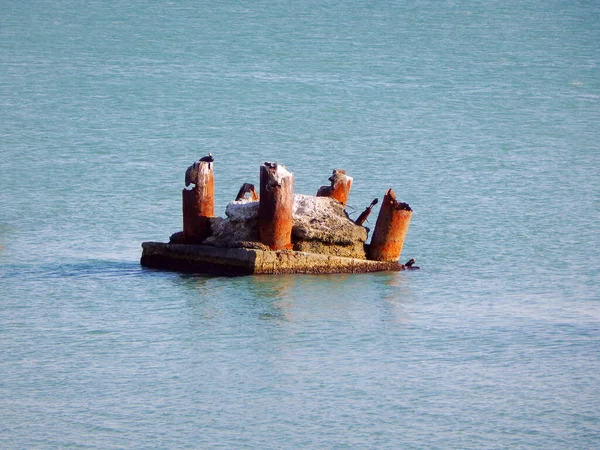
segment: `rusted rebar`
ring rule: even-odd
[[[259,196],[256,190],[254,185],[249,183],[244,183],[241,187],[235,199],[235,201],[239,201],[244,199],[246,198],[246,194],[249,194],[250,200],[254,201],[258,201],[259,200]]]
[[[371,203],[358,217],[354,222],[357,225],[361,225],[361,227],[371,213],[374,206],[378,203],[378,199],[376,197]]]

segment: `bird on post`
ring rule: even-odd
[[[208,155],[201,158],[196,162],[191,165],[186,171],[185,176],[185,184],[187,188],[191,184],[195,184],[199,169],[200,165],[200,162],[209,162],[209,169],[212,169],[212,162],[215,160],[210,152]]]

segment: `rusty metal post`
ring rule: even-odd
[[[182,192],[183,214],[183,227],[184,241],[187,243],[198,243],[202,241],[210,235],[210,229],[209,218],[214,216],[214,183],[213,162],[198,161],[188,168],[186,172],[186,187],[194,183],[194,187],[190,190],[184,188]]]
[[[412,214],[412,210],[408,204],[397,201],[393,190],[389,189],[384,197],[378,217],[368,253],[368,259],[380,261],[396,261],[399,259]]]
[[[339,170],[333,170],[332,176],[328,179],[331,183],[331,186],[324,186],[320,187],[317,193],[317,196],[329,197],[337,200],[345,207],[349,195],[353,180],[354,179],[346,174],[345,170],[337,169]]]
[[[259,225],[259,233],[261,242],[273,250],[292,249],[291,239],[292,225],[292,215],[294,178],[292,173],[276,163],[265,163],[260,169],[260,192],[258,221]]]

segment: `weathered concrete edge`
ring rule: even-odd
[[[221,275],[278,274],[321,274],[344,273],[362,273],[382,271],[397,271],[404,270],[404,266],[396,261],[388,262],[365,260],[304,252],[288,251],[266,251],[253,249],[235,248],[221,248],[203,245],[173,244],[154,242],[143,242],[142,249],[141,266],[186,272],[203,273]]]

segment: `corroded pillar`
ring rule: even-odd
[[[292,249],[291,239],[292,225],[292,212],[294,189],[293,191],[294,179],[293,174],[276,163],[265,163],[260,169],[260,192],[258,221],[259,225],[259,233],[261,242],[273,250]]]
[[[184,241],[187,243],[200,243],[210,235],[210,229],[209,218],[214,217],[214,185],[213,162],[198,161],[188,168],[186,172],[186,187],[193,183],[192,189],[183,189],[182,193],[183,213],[183,227]]]
[[[329,186],[324,186],[320,187],[317,193],[317,196],[334,198],[340,202],[345,207],[349,195],[353,180],[354,179],[346,174],[345,170],[338,169],[340,170],[333,170],[332,176],[328,179],[332,184]]]
[[[396,261],[399,259],[412,214],[412,210],[408,204],[397,201],[393,190],[389,189],[384,197],[378,217],[368,253],[368,259],[380,261]]]

